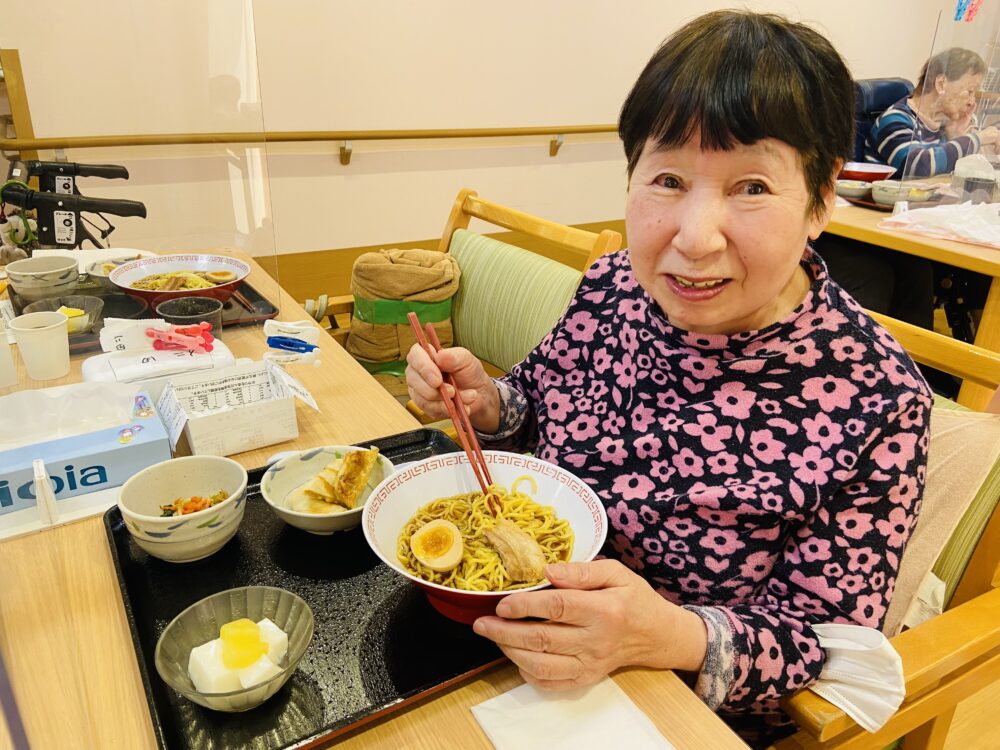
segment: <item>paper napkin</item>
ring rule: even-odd
[[[588,688],[563,692],[545,692],[525,684],[473,707],[473,714],[497,750],[554,750],[561,748],[606,750],[615,747],[657,750],[674,750],[673,746],[662,736],[651,721],[631,700],[612,679],[607,678]]]

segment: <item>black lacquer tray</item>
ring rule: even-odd
[[[276,317],[279,311],[277,306],[261,294],[256,288],[245,282],[238,288],[242,301],[235,295],[225,302],[222,313],[223,328],[259,324],[268,319]],[[120,292],[94,286],[86,287],[80,286],[73,294],[99,297],[105,301],[101,319],[108,317],[134,319],[152,317],[156,315],[145,302]],[[69,335],[70,351],[72,355],[83,353],[101,351],[99,336],[100,324],[98,330]],[[19,315],[26,304],[9,286],[7,292],[15,314]]]
[[[150,557],[133,543],[117,507],[107,510],[104,520],[157,740],[161,748],[196,748],[200,750],[286,748],[317,744],[493,665],[503,656],[493,643],[475,635],[469,627],[446,619],[431,607],[420,590],[379,561],[369,548],[360,528],[327,536],[316,536],[289,526],[277,518],[258,493],[263,468],[250,471],[245,515],[236,537],[213,556],[193,563],[171,564]],[[246,585],[270,585],[294,591],[313,608],[316,634],[295,673],[275,696],[250,712],[230,714],[211,711],[188,701],[163,683],[154,666],[154,651],[159,635],[173,617],[198,600],[221,590]],[[424,429],[363,443],[364,447],[374,444],[396,464],[460,450],[443,432]]]

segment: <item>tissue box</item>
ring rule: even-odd
[[[147,392],[141,390],[136,396],[131,420],[125,424],[72,436],[55,439],[0,452],[0,516],[35,506],[32,461],[37,458],[44,460],[50,475],[57,500],[119,486],[142,468],[172,458],[168,436]]]
[[[156,402],[174,447],[182,433],[186,436],[192,454],[227,456],[294,439],[298,436],[295,399],[300,399],[317,411],[318,407],[307,389],[278,365],[266,362],[253,362],[172,378]]]

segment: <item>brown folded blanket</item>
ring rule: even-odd
[[[451,299],[458,289],[460,270],[451,254],[425,249],[385,249],[361,255],[355,262],[352,273],[352,292],[355,298],[355,309],[346,348],[356,358],[373,362],[389,362],[404,359],[414,340],[406,315],[411,310],[416,312],[421,321],[433,323],[443,346],[450,346],[453,340],[451,321]]]

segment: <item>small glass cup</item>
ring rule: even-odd
[[[173,299],[158,304],[155,309],[156,315],[171,324],[182,326],[196,325],[202,322],[209,322],[212,326],[211,334],[216,338],[220,338],[222,331],[222,319],[223,303],[217,299],[208,297],[187,296]]]

